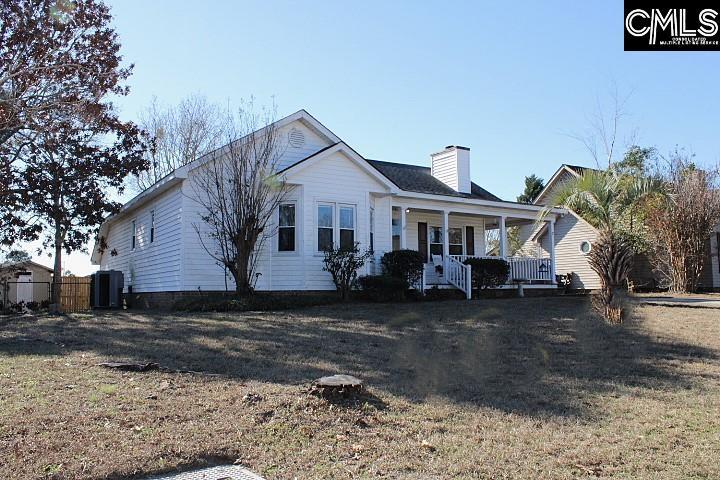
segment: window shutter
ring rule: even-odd
[[[418,222],[418,249],[419,253],[421,253],[424,263],[428,263],[428,240],[427,223],[423,222]]]
[[[469,256],[475,255],[474,238],[474,226],[466,226],[466,255],[471,255]]]

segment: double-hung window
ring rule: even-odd
[[[327,251],[337,246],[342,249],[348,249],[353,248],[356,241],[356,226],[357,222],[356,215],[356,208],[354,205],[330,203],[317,203],[317,248],[319,252]]]
[[[334,243],[334,226],[335,208],[334,204],[327,204],[323,203],[318,205],[317,210],[318,244],[318,251],[322,252],[333,249]]]
[[[133,251],[136,247],[136,236],[137,232],[136,227],[136,222],[134,219],[131,224],[131,248]]]
[[[443,255],[443,232],[442,227],[434,226],[429,226],[429,246],[431,255]]]
[[[392,241],[392,250],[396,251],[401,249],[401,209],[398,207],[392,207],[391,217]]]
[[[278,251],[283,252],[291,252],[295,251],[295,242],[296,236],[295,232],[296,226],[296,206],[292,203],[286,203],[279,206],[278,239]]]
[[[339,229],[340,249],[353,249],[355,242],[355,207],[347,205],[339,205]]]
[[[448,228],[449,255],[463,255],[463,239],[462,228]]]

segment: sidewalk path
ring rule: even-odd
[[[703,308],[720,309],[720,296],[701,295],[695,296],[639,296],[635,297],[635,302],[642,304],[663,306],[672,307]]]

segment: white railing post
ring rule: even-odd
[[[551,220],[549,224],[548,232],[548,236],[550,240],[550,266],[549,271],[551,284],[556,284],[555,275],[555,244],[554,227],[555,221]]]
[[[443,257],[446,258],[449,256],[449,237],[448,233],[449,225],[449,212],[445,210],[442,211],[443,225],[442,229],[443,245]]]
[[[401,205],[400,208],[400,249],[407,249],[407,234],[406,229],[407,225],[406,210],[405,206]]]
[[[471,265],[466,265],[466,270],[465,268],[466,276],[466,296],[468,300],[472,298],[472,280],[471,273],[472,269]]]
[[[507,253],[507,241],[506,220],[506,216],[500,216],[498,224],[499,230],[499,256],[505,260]]]

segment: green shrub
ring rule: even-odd
[[[252,295],[247,297],[239,297],[234,294],[209,293],[177,300],[171,309],[176,311],[197,312],[232,312],[255,311],[271,311],[293,309],[313,306],[333,304],[338,302],[337,296],[334,292],[311,294],[305,294],[261,292],[256,292]]]
[[[432,286],[434,287],[425,290],[425,294],[422,300],[427,301],[437,301],[454,300],[465,299],[465,294],[457,289],[441,289],[436,286]]]
[[[369,275],[358,278],[358,283],[363,292],[366,299],[371,301],[382,302],[401,301],[405,299],[408,285],[404,279],[388,275]]]
[[[493,288],[506,283],[510,272],[510,266],[508,262],[502,259],[482,258],[468,258],[463,263],[471,266],[471,271],[473,288],[482,289]]]
[[[355,242],[352,248],[343,248],[336,245],[332,248],[325,251],[323,261],[324,265],[323,270],[329,272],[339,294],[341,299],[345,301],[349,299],[351,289],[357,278],[357,272],[373,254],[368,250],[361,252],[359,246],[359,242]]]
[[[388,275],[403,279],[409,285],[416,285],[419,281],[422,275],[423,267],[423,256],[416,250],[403,250],[391,251],[384,254],[381,260],[384,272]]]

